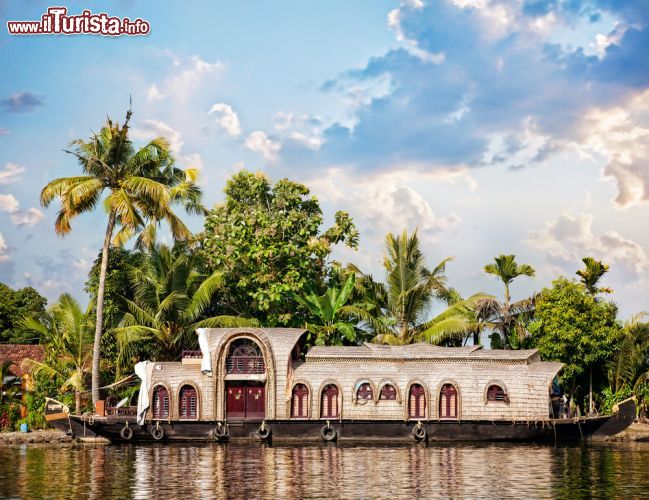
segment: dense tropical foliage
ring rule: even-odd
[[[192,169],[183,170],[175,166],[168,142],[163,138],[156,138],[140,149],[136,149],[129,136],[129,123],[132,113],[129,109],[123,126],[109,119],[99,133],[94,135],[87,141],[80,139],[73,141],[74,150],[68,152],[75,156],[84,175],[56,179],[48,183],[41,192],[41,203],[45,208],[57,199],[61,205],[55,224],[56,233],[63,236],[71,231],[71,221],[81,214],[94,210],[106,192],[103,204],[108,216],[102,251],[102,258],[96,300],[95,331],[92,364],[92,402],[98,401],[99,395],[100,349],[103,332],[103,312],[106,274],[111,243],[120,247],[138,233],[137,246],[146,248],[153,245],[160,221],[168,222],[173,238],[186,242],[191,236],[191,232],[173,210],[174,206],[182,206],[187,212],[197,214],[205,211],[200,204],[201,191],[195,183],[197,172]]]
[[[224,202],[209,212],[205,221],[205,230],[199,239],[208,268],[212,271],[219,270],[222,275],[223,293],[218,302],[227,314],[255,317],[263,324],[270,326],[301,325],[306,318],[303,311],[296,311],[292,298],[311,289],[322,294],[326,288],[326,279],[331,266],[327,261],[335,244],[342,243],[352,248],[358,246],[358,233],[350,217],[344,212],[336,212],[334,226],[321,232],[323,217],[318,201],[304,185],[285,179],[280,180],[274,184],[263,174],[240,171],[226,183]]]
[[[417,231],[387,234],[381,280],[351,263],[345,268],[331,258],[335,244],[357,249],[360,236],[349,213],[336,212],[332,226],[323,230],[324,217],[318,201],[304,185],[284,178],[273,183],[265,174],[240,171],[227,181],[224,201],[208,212],[202,209],[195,171],[176,168],[168,143],[159,137],[138,150],[129,138],[130,111],[123,126],[110,121],[87,141],[75,140],[73,152],[84,175],[53,180],[42,190],[41,201],[46,206],[57,199],[61,206],[54,229],[62,236],[70,231],[73,217],[94,209],[103,197],[108,219],[103,247],[89,274],[85,289],[90,299],[87,310],[66,293],[46,312],[46,300],[31,287],[16,291],[0,283],[0,341],[41,343],[45,348],[45,360],[24,363],[35,374],[36,384],[25,400],[32,410],[45,395],[55,396],[80,410],[91,404],[89,381],[94,401],[100,388],[131,372],[133,364],[143,359],[172,360],[197,345],[197,327],[248,325],[305,327],[311,334],[306,345],[357,345],[367,341],[397,345],[425,342],[440,345],[486,344],[492,348],[537,348],[543,359],[564,362],[561,383],[574,405],[586,411],[609,411],[615,403],[633,394],[639,397],[645,412],[649,394],[649,322],[643,313],[622,324],[615,305],[605,297],[613,291],[601,283],[609,269],[605,263],[586,256],[574,279],[559,277],[551,286],[527,297],[512,298],[512,283],[536,276],[533,266],[517,262],[515,255],[499,255],[482,269],[503,284],[503,300],[481,292],[464,295],[449,285],[446,273],[451,257],[429,267]],[[173,210],[176,206],[205,217],[203,231],[194,237]],[[18,403],[14,388],[2,388],[3,425],[15,418]],[[168,221],[174,242],[172,246],[156,244],[156,230],[162,221]],[[131,248],[122,246],[133,236],[139,236]],[[120,395],[133,396],[134,388],[127,388]]]

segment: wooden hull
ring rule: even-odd
[[[543,422],[469,421],[422,421],[419,433],[425,435],[422,441],[435,442],[458,441],[503,441],[536,442],[577,441],[594,435],[601,438],[621,431],[629,425],[635,416],[635,403],[631,401],[620,406],[618,413],[608,416],[574,419],[554,419]],[[102,436],[114,442],[234,441],[262,441],[258,432],[262,424],[261,420],[231,421],[227,423],[227,435],[219,439],[216,434],[216,422],[192,421],[170,421],[149,422],[142,426],[137,425],[134,417],[95,417],[91,419],[76,415],[67,416],[48,420],[53,426],[67,431],[71,429],[76,437]],[[341,420],[328,424],[335,429],[337,442],[416,442],[413,432],[418,422]],[[271,430],[268,440],[275,442],[311,443],[323,441],[322,429],[327,426],[327,421],[299,420],[268,420],[263,424]],[[153,436],[153,428],[162,429],[162,437],[156,441]],[[130,432],[123,432],[127,422]]]

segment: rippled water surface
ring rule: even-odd
[[[215,445],[200,446],[178,445],[122,446],[80,445],[57,446],[49,445],[0,446],[0,497],[39,498],[272,498],[381,498],[490,497],[563,498],[588,497],[649,498],[649,444],[602,446],[544,446],[512,444],[464,445],[361,446],[341,445],[293,447],[257,445]]]

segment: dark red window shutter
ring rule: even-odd
[[[389,384],[385,384],[381,389],[379,399],[382,400],[396,400],[396,391],[395,387]]]
[[[291,414],[292,418],[307,418],[308,414],[307,406],[308,400],[308,388],[303,384],[297,384],[293,389],[292,397]]]
[[[338,402],[338,393],[339,395],[338,386],[332,384],[325,386],[322,392],[321,399],[321,418],[338,418],[339,413]]]
[[[181,388],[180,395],[180,402],[179,415],[181,419],[197,419],[197,393],[194,387],[186,385]]]
[[[440,418],[457,418],[457,410],[458,400],[456,388],[451,384],[444,384],[440,392],[439,407],[439,414]]]
[[[358,389],[357,394],[357,400],[362,401],[369,401],[373,400],[373,391],[371,385],[368,383],[362,383]]]
[[[507,402],[507,396],[503,388],[498,385],[492,385],[488,387],[487,396],[487,401],[498,401]]]
[[[409,401],[409,414],[410,418],[425,418],[426,404],[425,390],[421,385],[417,384],[413,384],[410,388]]]
[[[153,406],[153,417],[156,419],[169,419],[169,396],[168,392],[166,388],[162,386],[159,386],[154,389]]]

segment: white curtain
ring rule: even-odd
[[[211,360],[209,344],[206,329],[202,328],[197,329],[199,345],[202,353],[201,371],[206,374],[210,376],[212,375]]]
[[[142,380],[138,397],[137,414],[137,421],[138,425],[144,425],[146,412],[150,405],[149,394],[153,364],[149,361],[141,361],[136,364],[134,368],[134,373]]]

